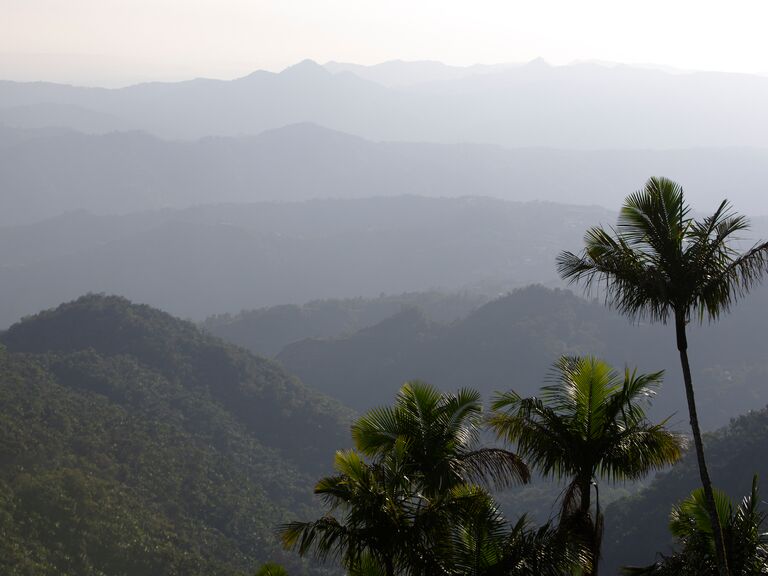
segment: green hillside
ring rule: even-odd
[[[655,559],[656,552],[670,554],[672,539],[667,528],[669,516],[672,506],[687,497],[700,483],[695,455],[692,451],[668,473],[661,474],[645,489],[637,495],[616,502],[606,509],[605,539],[603,549],[604,575],[615,575],[620,565],[650,565]],[[749,493],[753,475],[758,473],[763,495],[768,487],[768,407],[733,419],[729,426],[705,437],[705,447],[710,474],[715,486],[725,491],[737,502]]]
[[[285,560],[296,572],[303,568],[277,550],[272,529],[276,524],[314,510],[310,487],[318,474],[326,470],[334,450],[347,445],[350,413],[334,402],[308,390],[273,363],[204,335],[193,325],[153,309],[114,297],[88,296],[22,321],[3,334],[0,364],[0,573],[10,575],[232,575],[251,570],[270,557]]]
[[[489,302],[458,321],[445,325],[429,322],[411,309],[353,334],[335,338],[307,339],[285,347],[276,358],[292,373],[296,374],[303,382],[360,410],[387,403],[404,380],[419,378],[447,390],[471,385],[489,399],[496,391],[514,388],[522,394],[534,394],[545,380],[553,360],[564,354],[594,354],[617,366],[636,366],[642,371],[666,370],[665,383],[653,404],[652,415],[659,417],[674,415],[672,424],[687,430],[685,401],[673,331],[670,326],[636,325],[604,306],[602,302],[585,300],[569,291],[530,286]],[[761,288],[744,300],[733,312],[714,325],[691,326],[689,340],[701,420],[705,428],[712,430],[727,423],[732,416],[768,403],[768,345],[761,335],[768,320],[768,290]]]
[[[348,335],[381,322],[406,308],[419,307],[433,322],[450,323],[469,314],[474,309],[487,302],[488,298],[468,293],[446,294],[439,292],[415,292],[396,295],[383,295],[377,298],[360,298],[317,300],[301,305],[283,305],[244,311],[235,315],[226,314],[209,317],[203,324],[204,328],[212,334],[262,355],[273,356],[280,352],[286,345],[308,338],[332,338]]]

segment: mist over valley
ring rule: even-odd
[[[286,575],[372,574],[452,576],[619,573],[620,566],[698,561],[692,541],[666,530],[670,511],[700,486],[698,451],[705,450],[714,483],[733,502],[723,531],[731,558],[751,558],[763,573],[768,569],[768,542],[743,543],[741,521],[761,526],[764,502],[736,513],[754,475],[768,475],[768,288],[760,283],[767,263],[768,207],[768,76],[591,62],[451,65],[431,60],[359,64],[340,60],[303,60],[278,72],[260,70],[233,80],[195,79],[104,88],[59,83],[0,80],[0,530],[0,572],[14,576]],[[572,463],[597,435],[613,448]],[[536,442],[520,434],[538,413]],[[690,382],[695,382],[697,419],[690,418]],[[718,573],[712,543],[705,576]],[[694,536],[715,537],[692,522]],[[481,506],[449,515],[467,501]],[[680,283],[680,270],[701,273]]]

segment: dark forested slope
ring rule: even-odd
[[[487,303],[463,319],[446,326],[421,322],[415,313],[402,314],[349,336],[332,339],[309,339],[287,346],[276,358],[306,383],[359,409],[387,403],[404,380],[420,378],[448,390],[463,386],[476,387],[487,398],[497,391],[514,388],[523,394],[534,394],[545,379],[552,363],[562,354],[590,354],[600,356],[617,367],[636,366],[644,372],[666,369],[665,384],[654,402],[653,414],[666,417],[677,411],[672,423],[681,427],[686,425],[684,397],[673,331],[669,326],[634,325],[599,302],[585,300],[568,291],[532,286]],[[768,321],[768,289],[759,288],[717,324],[690,327],[690,353],[698,393],[700,413],[704,426],[710,429],[726,424],[731,416],[768,403],[768,344],[759,334]]]
[[[441,323],[449,323],[462,318],[487,301],[487,297],[469,293],[449,294],[432,291],[426,292],[405,293],[398,295],[381,295],[376,298],[333,299],[312,301],[302,305],[283,305],[243,311],[236,315],[224,314],[210,317],[202,324],[206,330],[225,340],[246,348],[257,354],[273,356],[280,352],[286,345],[308,338],[332,338],[348,335],[376,324],[408,308],[418,307],[431,320]]]
[[[348,444],[349,413],[333,402],[309,391],[274,364],[202,334],[197,328],[161,312],[114,297],[88,296],[25,320],[3,334],[0,355],[0,560],[2,574],[74,574],[187,575],[232,574],[249,571],[275,553],[274,525],[311,508],[310,486],[331,460],[332,451]]]
[[[671,552],[672,540],[667,527],[672,506],[687,497],[700,483],[695,455],[692,450],[685,458],[669,472],[658,476],[651,485],[638,495],[618,501],[606,509],[605,540],[603,546],[604,574],[615,575],[620,565],[649,565],[656,559],[655,555],[658,551],[667,555]],[[749,493],[753,475],[758,473],[762,490],[763,500],[768,489],[768,409],[762,409],[733,419],[729,426],[705,437],[705,447],[710,474],[715,485],[726,492],[737,502]]]

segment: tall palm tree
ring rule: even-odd
[[[406,461],[421,484],[420,489],[429,494],[436,494],[466,482],[492,485],[503,487],[515,482],[524,483],[529,480],[530,474],[526,464],[514,453],[498,448],[478,448],[479,433],[483,420],[480,394],[475,390],[463,389],[454,394],[441,392],[428,384],[417,381],[405,382],[399,392],[394,406],[373,409],[352,425],[352,436],[359,451],[372,458],[379,458],[391,452],[398,442],[402,442],[407,452]]]
[[[621,376],[606,363],[592,357],[562,357],[554,366],[552,383],[542,388],[540,397],[523,398],[513,391],[497,395],[492,407],[494,412],[488,421],[499,437],[514,444],[519,454],[545,476],[571,479],[561,501],[560,526],[581,538],[590,551],[591,567],[586,574],[597,575],[602,536],[602,518],[597,489],[597,481],[602,477],[614,481],[640,478],[650,471],[668,466],[681,456],[683,439],[660,424],[651,424],[646,418],[643,404],[655,393],[654,388],[660,383],[662,373],[640,374],[626,370]],[[594,516],[592,512],[591,498],[593,485],[596,495]]]
[[[706,465],[687,350],[686,326],[693,318],[714,320],[726,312],[758,282],[768,267],[768,242],[761,242],[740,254],[733,245],[737,234],[748,229],[749,223],[745,217],[734,214],[728,202],[724,200],[713,214],[700,220],[693,219],[679,184],[665,178],[651,178],[643,189],[627,197],[620,212],[617,227],[607,230],[599,226],[588,230],[585,236],[585,248],[578,254],[563,252],[557,258],[558,271],[563,278],[575,282],[584,282],[587,290],[596,285],[603,291],[607,302],[632,319],[645,318],[653,322],[674,322],[691,425],[702,485],[711,521],[714,527],[719,571],[721,576],[728,576],[728,565],[711,483]]]

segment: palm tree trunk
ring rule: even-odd
[[[385,555],[385,572],[386,576],[394,576],[394,565],[392,557],[388,555]]]
[[[581,498],[579,512],[580,517],[579,522],[584,532],[583,536],[585,537],[589,550],[591,565],[590,569],[584,572],[584,576],[598,576],[599,552],[600,544],[597,540],[595,530],[596,525],[590,514],[591,500],[592,477],[588,475],[579,480]]]
[[[677,313],[675,315],[677,346],[679,352],[691,425],[701,482],[704,492],[707,509],[713,529],[718,570],[719,576],[729,576],[729,571],[723,536],[722,527],[716,509],[712,485],[706,465],[702,439],[698,419],[691,373],[687,351],[686,319],[683,314]]]
[[[593,571],[593,576],[597,576],[602,546],[603,524],[603,519],[600,506],[598,482],[597,484],[596,478],[594,483],[595,493],[595,515],[593,525],[593,533],[594,549],[593,554],[596,559]]]

